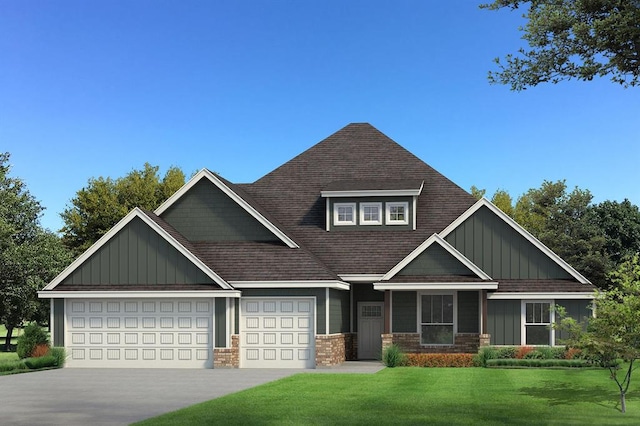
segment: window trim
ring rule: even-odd
[[[385,202],[385,219],[387,225],[409,225],[409,203],[405,201],[400,202]],[[391,220],[391,207],[403,207],[405,211],[404,213],[405,219],[403,220]]]
[[[381,202],[360,202],[359,205],[359,224],[364,226],[375,225],[382,225],[383,221],[383,211]],[[369,221],[365,220],[365,207],[377,207],[378,211],[378,220],[376,221],[369,220]]]
[[[353,226],[357,224],[357,212],[356,203],[333,203],[333,226]],[[339,221],[339,207],[351,207],[352,211],[352,221]]]
[[[538,345],[528,344],[526,334],[528,325],[544,325],[549,326],[549,346],[555,346],[555,331],[552,326],[555,322],[555,300],[551,299],[523,299],[521,302],[521,345],[526,346],[546,346],[548,345]],[[526,313],[526,308],[529,303],[549,303],[549,323],[531,323],[527,322]]]
[[[446,347],[455,345],[455,337],[457,333],[458,325],[458,310],[457,291],[429,290],[417,292],[418,301],[417,306],[417,329],[419,337],[420,346],[425,347],[434,347],[432,346]],[[440,344],[432,343],[422,343],[422,328],[423,324],[430,324],[422,322],[422,297],[428,295],[435,296],[439,295],[443,296],[445,295],[452,296],[453,302],[453,309],[452,336],[453,338],[451,343]],[[450,325],[447,323],[443,323],[440,325]],[[434,324],[440,324],[439,322]]]

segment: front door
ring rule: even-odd
[[[380,359],[381,355],[382,340],[381,336],[383,332],[384,324],[384,302],[358,302],[358,359]]]

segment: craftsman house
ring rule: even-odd
[[[234,184],[204,168],[154,212],[134,209],[39,293],[41,298],[50,298],[53,344],[67,347],[69,367],[239,367],[312,368],[350,360],[379,358],[383,346],[394,342],[412,352],[474,352],[482,345],[554,345],[558,336],[549,326],[554,320],[553,306],[560,303],[574,318],[586,317],[594,288],[588,280],[487,200],[479,201],[369,124],[351,124],[251,184]]]

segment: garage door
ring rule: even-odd
[[[241,303],[241,367],[248,368],[315,368],[314,298],[242,298]]]
[[[125,367],[210,368],[212,364],[212,348],[213,304],[210,299],[179,300],[161,299],[111,299],[107,300],[89,299],[67,299],[65,308],[66,316],[66,331],[65,342],[69,355],[67,366],[72,367]]]

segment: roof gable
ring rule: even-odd
[[[140,209],[135,208],[120,221],[46,286],[43,290],[53,290],[60,285],[126,285],[171,284],[209,284],[214,283],[224,290],[233,290],[231,286],[207,266],[193,253]],[[159,272],[159,267],[165,267],[164,272]]]
[[[488,200],[484,198],[477,202],[462,215],[438,234],[472,261],[496,279],[574,279],[586,285],[588,280],[546,246]]]

